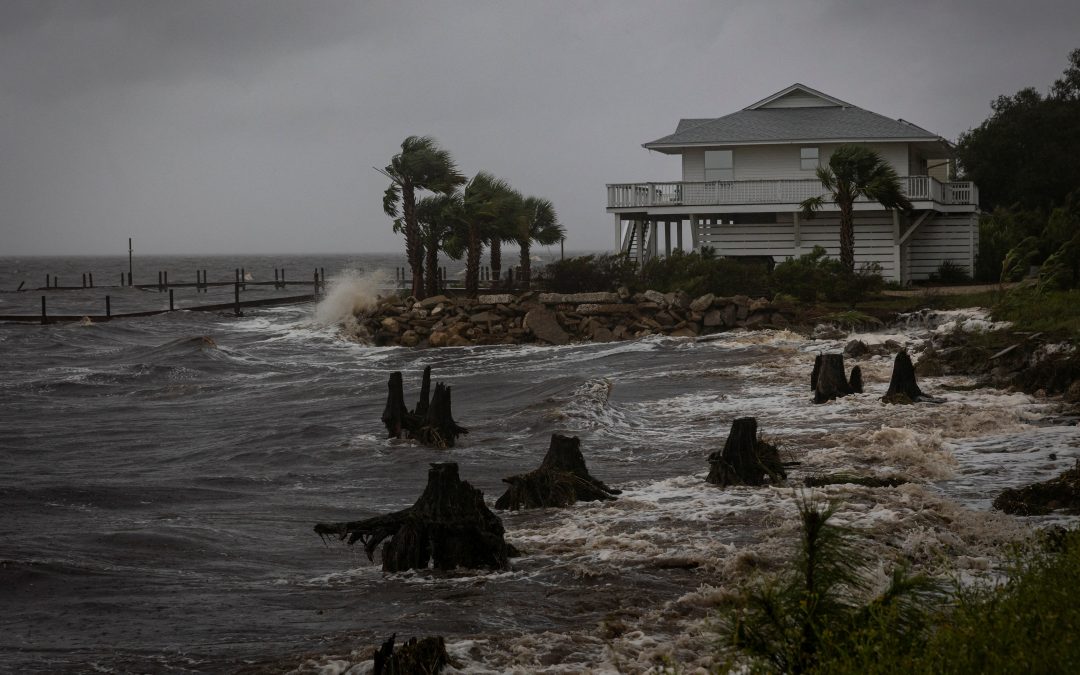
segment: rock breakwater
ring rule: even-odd
[[[679,337],[696,337],[741,327],[788,327],[793,321],[791,309],[775,305],[765,298],[752,299],[746,296],[721,297],[709,294],[694,299],[682,292],[662,293],[652,290],[631,295],[625,288],[616,293],[605,292],[566,294],[528,292],[522,295],[491,294],[470,298],[437,295],[418,301],[413,298],[391,297],[380,299],[374,307],[355,315],[355,322],[349,322],[349,330],[356,339],[381,346],[430,347],[536,343],[559,345],[582,341],[603,342],[637,338],[657,334]]]

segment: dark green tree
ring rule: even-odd
[[[463,188],[463,227],[457,229],[446,248],[451,255],[464,253],[466,260],[465,287],[467,295],[474,296],[478,293],[480,261],[484,244],[492,239],[518,212],[521,197],[504,181],[483,170],[472,178]]]
[[[401,143],[401,152],[393,156],[389,165],[382,171],[392,181],[385,192],[383,202],[384,212],[394,220],[395,231],[403,232],[406,240],[406,252],[412,275],[412,295],[417,298],[424,298],[424,247],[416,216],[417,192],[423,190],[439,193],[450,193],[458,186],[465,182],[465,177],[460,174],[449,152],[438,147],[434,139],[424,136],[410,136]]]
[[[985,211],[1019,204],[1022,208],[1046,211],[1063,203],[1067,195],[1080,185],[1080,163],[1076,159],[1080,154],[1080,48],[1069,54],[1069,65],[1061,78],[1054,83],[1049,94],[1044,97],[1036,88],[1028,87],[1011,96],[1002,95],[991,103],[992,113],[981,125],[961,135],[957,147],[957,156],[964,179],[974,181],[979,188],[980,204]]]
[[[899,178],[895,170],[877,153],[863,145],[842,145],[834,151],[827,166],[818,167],[816,174],[828,194],[807,199],[800,204],[805,217],[810,218],[828,201],[836,204],[840,212],[840,260],[845,269],[853,273],[855,269],[854,250],[854,202],[861,197],[877,202],[887,209],[911,210],[911,204],[903,193]]]
[[[546,246],[556,244],[565,237],[565,231],[559,222],[553,205],[549,200],[531,196],[523,200],[521,214],[518,220],[514,238],[520,248],[519,263],[524,284],[527,288],[531,281],[531,263],[530,250],[533,242]]]
[[[445,249],[457,230],[464,225],[464,208],[462,195],[459,191],[446,194],[427,195],[417,202],[416,209],[421,238],[424,248],[424,279],[426,296],[432,296],[439,293],[439,253]],[[457,256],[449,255],[456,259],[460,257],[460,252]]]

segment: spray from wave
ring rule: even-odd
[[[337,276],[331,279],[325,298],[319,302],[314,311],[314,318],[318,323],[326,325],[355,323],[355,314],[374,309],[379,297],[379,289],[388,287],[388,276],[384,270],[375,270],[368,272],[347,269]]]

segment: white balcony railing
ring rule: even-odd
[[[797,204],[809,198],[823,194],[824,190],[817,179],[792,179],[788,180],[768,180],[608,184],[608,208],[684,206]],[[942,183],[930,176],[910,176],[901,178],[905,193],[911,201],[930,201],[945,205],[977,205],[978,190],[972,182],[954,182]]]

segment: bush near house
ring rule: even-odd
[[[711,293],[721,296],[745,295],[757,297],[770,295],[771,286],[768,262],[758,259],[742,260],[734,258],[717,257],[711,248],[706,247],[700,252],[685,253],[677,250],[668,256],[654,258],[645,264],[636,286],[640,290],[650,289],[665,293],[681,290],[693,297]]]
[[[791,258],[776,266],[772,274],[773,289],[777,292],[795,297],[804,302],[824,301],[855,303],[881,291],[884,287],[884,281],[880,274],[880,268],[866,266],[858,272],[850,272],[837,260],[829,258],[824,248],[816,246],[811,252],[795,258]]]
[[[572,293],[602,291],[614,292],[621,286],[630,286],[636,282],[636,264],[623,254],[600,254],[572,257],[550,263],[538,273],[537,281],[541,288],[557,293]]]

